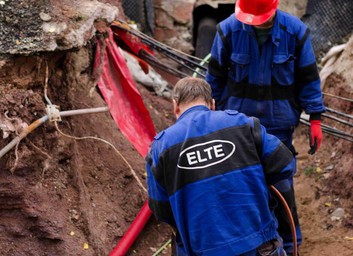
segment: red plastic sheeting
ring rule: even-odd
[[[143,157],[147,154],[149,146],[156,132],[150,115],[143,102],[141,95],[137,89],[129,70],[121,53],[114,41],[111,30],[109,29],[109,38],[105,38],[106,50],[104,55],[100,79],[98,82],[98,86],[110,110],[110,112],[121,131]],[[121,256],[125,255],[145,225],[152,213],[146,201],[139,213],[127,231],[114,249],[109,256]],[[100,40],[97,47],[94,69],[97,69],[100,65],[100,55],[102,47]]]
[[[100,79],[98,82],[98,86],[110,110],[110,112],[121,131],[124,135],[132,144],[139,153],[144,157],[146,156],[150,144],[156,132],[150,115],[143,102],[141,95],[137,89],[133,79],[120,50],[114,42],[111,30],[109,28],[109,37],[105,39],[106,49],[104,56],[102,69]],[[98,42],[96,54],[95,69],[100,65],[100,56],[101,46]]]

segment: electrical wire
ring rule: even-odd
[[[353,139],[351,139],[349,138],[351,137],[353,138],[353,136],[350,134],[344,132],[340,130],[334,128],[327,125],[322,124],[322,132],[326,133],[335,137],[340,138],[347,141],[352,142],[353,142]],[[300,117],[300,122],[305,125],[308,126],[310,126],[310,122],[308,120],[301,118]]]
[[[338,122],[349,126],[352,127],[353,127],[353,123],[348,122],[342,119],[338,118],[334,116],[323,113],[321,114],[324,118],[325,117]]]
[[[169,73],[170,74],[180,78],[186,77],[189,76],[185,73],[176,69],[167,66],[163,64],[156,58],[155,57],[148,54],[144,51],[141,51],[140,54],[141,58],[145,60],[148,63],[153,66]]]
[[[132,33],[136,33],[137,35],[135,36],[142,37],[148,39],[156,44],[163,46],[163,47],[171,50],[194,60],[199,62],[202,61],[201,59],[197,57],[186,53],[177,49],[173,48],[168,45],[164,44],[149,36],[145,34],[138,30],[132,28],[129,24],[122,20],[117,19],[118,23],[114,22],[113,23],[112,25],[116,25],[125,30]],[[121,26],[119,23],[124,25],[126,26]]]
[[[211,57],[211,53],[210,53],[202,60],[203,61],[199,64],[203,66],[204,64],[208,64],[208,62]],[[197,74],[199,73],[194,72],[193,77],[197,77]],[[197,71],[199,71],[198,67],[196,70]]]
[[[202,60],[194,56],[189,55],[164,44],[132,28],[126,23],[122,22],[124,21],[118,21],[126,26],[122,26],[118,23],[114,23],[112,24],[129,33],[140,38],[142,42],[146,44],[155,49],[161,53],[163,53],[170,57],[171,54],[173,59],[178,59],[179,61],[183,61],[193,67],[199,67],[201,70],[206,71],[206,68],[197,63],[202,61]],[[184,57],[179,55],[183,55],[187,57]],[[198,61],[199,62],[195,62],[194,60]],[[190,59],[195,59],[193,60]]]
[[[163,53],[162,54],[168,57],[177,63],[193,72],[198,74],[200,76],[205,77],[205,75],[199,72],[186,64],[178,58],[173,55],[170,55]]]
[[[170,244],[171,244],[171,241],[173,240],[169,239],[164,245],[161,245],[163,246],[159,248],[152,256],[157,256],[162,252],[163,252],[164,249]]]
[[[322,92],[322,94],[328,96],[336,98],[350,102],[353,102],[353,99],[351,99],[335,95],[328,93]]]
[[[326,107],[326,109],[327,111],[338,115],[341,116],[348,118],[353,120],[353,116],[345,113],[343,113],[339,111],[332,109],[328,107]]]
[[[46,69],[45,70],[46,74],[45,78],[44,93],[44,97],[48,104],[51,105],[52,105],[52,102],[50,100],[47,95],[48,83],[48,78],[49,70],[47,61],[45,61],[46,65]]]

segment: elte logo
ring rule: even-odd
[[[200,169],[215,165],[220,163],[232,156],[235,151],[236,147],[234,143],[230,141],[222,140],[214,140],[203,143],[196,144],[187,148],[180,153],[179,158],[179,162],[177,166],[182,169]]]

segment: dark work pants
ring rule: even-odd
[[[279,238],[267,242],[263,244],[257,248],[248,252],[242,254],[237,256],[287,256],[286,252],[284,251],[283,246],[282,240],[283,239]],[[181,244],[178,245],[175,240],[175,236],[173,234],[172,238],[173,242],[172,243],[172,256],[187,256]]]
[[[279,190],[286,201],[291,211],[296,228],[297,242],[298,247],[302,242],[302,237],[297,210],[295,199],[295,194],[293,184],[293,178],[294,177],[289,178],[289,179],[276,184],[275,186],[277,190]],[[275,211],[279,226],[278,231],[283,240],[283,244],[284,248],[287,253],[292,253],[294,248],[293,247],[293,239],[290,226],[290,222],[283,205],[280,201]],[[293,131],[287,131],[289,132],[271,133],[280,139],[291,151],[295,157],[297,153],[296,152],[292,144],[292,139]],[[293,172],[293,176],[296,173],[296,168]]]

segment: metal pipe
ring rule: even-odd
[[[45,115],[35,121],[26,128],[17,136],[7,145],[2,149],[0,151],[0,158],[1,158],[14,147],[23,139],[30,133],[44,123],[49,119],[48,115]],[[109,111],[109,107],[97,107],[99,108],[83,109],[76,110],[62,111],[60,112],[60,116],[64,117],[77,115],[86,114],[105,112]]]

